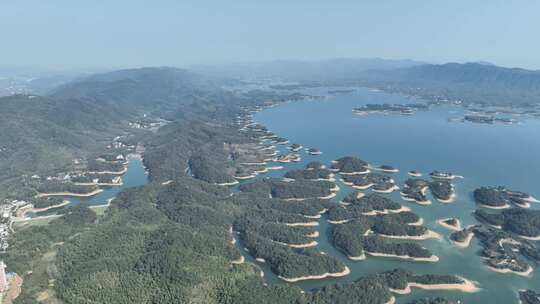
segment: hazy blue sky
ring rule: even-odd
[[[184,65],[204,63],[226,63],[264,61],[279,59],[316,59],[340,57],[376,57],[402,59],[407,58],[434,62],[483,60],[506,66],[517,66],[540,69],[540,1],[451,0],[445,1],[385,0],[359,1],[229,0],[213,1],[201,0],[151,1],[129,0],[0,0],[0,66],[33,66],[62,68],[79,67],[116,67],[162,65]]]

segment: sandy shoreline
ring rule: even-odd
[[[320,235],[319,231],[315,231],[311,233],[305,235],[306,237],[315,238],[319,237]]]
[[[402,191],[400,194],[402,199],[406,201],[413,202],[417,203],[417,204],[425,206],[430,205],[433,203],[429,200],[423,201],[419,201],[415,199],[407,197]]]
[[[369,169],[367,169],[364,171],[347,172],[343,172],[339,171],[339,168],[338,171],[333,171],[336,172],[337,172],[342,175],[365,175],[371,172]]]
[[[351,256],[347,255],[347,256],[350,260],[357,261],[361,261],[366,259],[367,258],[364,252],[359,256]]]
[[[452,203],[456,200],[457,196],[455,193],[452,193],[450,197],[447,199],[441,199],[436,197],[437,200],[442,203]]]
[[[424,224],[424,219],[422,218],[418,218],[420,219],[416,222],[410,223],[408,223],[408,225],[413,226],[420,226]]]
[[[90,174],[106,174],[117,175],[121,175],[125,174],[128,170],[128,169],[127,165],[123,170],[119,171],[97,171],[87,172]]]
[[[254,178],[257,176],[254,174],[249,174],[251,175],[243,176],[233,176],[234,179],[240,180],[244,180]]]
[[[241,257],[239,259],[231,261],[231,264],[237,264],[235,265],[242,264],[245,262],[245,259],[243,255],[241,255]]]
[[[39,197],[58,196],[62,196],[81,197],[87,197],[95,195],[103,191],[103,189],[97,189],[91,192],[82,194],[76,193],[66,192],[46,193],[39,193],[36,197],[41,198]]]
[[[372,252],[368,252],[366,251],[367,254],[371,256],[378,257],[382,257],[395,258],[405,260],[411,260],[417,262],[437,262],[439,261],[439,257],[435,255],[433,255],[430,257],[425,258],[423,257],[413,257],[406,255],[399,255],[380,253]]]
[[[463,281],[463,283],[443,284],[422,284],[413,282],[409,282],[406,288],[401,290],[399,289],[394,289],[390,288],[390,291],[397,294],[402,294],[402,295],[411,293],[411,288],[417,288],[427,290],[454,290],[469,293],[473,293],[479,291],[479,288],[471,281],[467,279],[460,277]]]
[[[469,247],[470,244],[474,236],[474,233],[470,231],[465,240],[461,242],[453,240],[450,240],[453,244],[461,248],[465,248]]]
[[[275,243],[286,246],[293,248],[307,248],[314,247],[318,245],[318,242],[314,241],[308,242],[310,243],[302,244],[292,244],[280,242],[275,241]]]
[[[329,278],[333,278],[342,277],[350,274],[350,270],[346,265],[345,268],[342,272],[334,273],[326,273],[319,275],[312,275],[293,278],[286,278],[281,276],[277,276],[281,279],[287,282],[293,283],[296,282],[307,280],[315,280]]]
[[[526,277],[530,276],[533,270],[534,269],[530,266],[528,267],[526,271],[521,272],[515,271],[512,270],[507,268],[501,269],[489,266],[486,266],[489,270],[500,273],[508,274],[508,273]]]
[[[381,211],[377,210],[370,210],[372,211],[362,213],[362,215],[373,216],[381,214],[398,213],[411,211],[411,209],[405,206],[400,207],[402,208],[396,209],[385,209]]]
[[[236,180],[232,182],[219,183],[216,185],[223,186],[230,186],[235,185],[239,183],[240,182]]]
[[[294,223],[285,223],[286,226],[294,227],[299,226],[303,226],[307,227],[318,226],[319,224],[319,222],[316,222],[312,221],[313,222]]]
[[[399,171],[400,170],[396,168],[392,169],[386,169],[378,167],[373,167],[368,165],[367,169],[377,171],[388,173],[398,173]]]
[[[382,234],[378,234],[379,236],[387,238],[399,239],[416,240],[438,239],[442,238],[439,234],[431,230],[427,230],[423,235],[417,236],[405,236],[407,235],[401,236],[388,235]]]
[[[382,193],[391,193],[400,189],[397,185],[393,185],[392,187],[387,189],[383,190],[372,189],[373,192]]]
[[[540,241],[540,235],[535,237],[530,237],[526,236],[518,235],[520,237],[527,240],[536,241]]]
[[[72,202],[66,200],[59,204],[41,208],[37,208],[31,207],[33,208],[24,209],[20,216],[21,218],[25,218],[26,217],[26,213],[31,212],[37,213],[40,212],[49,211],[47,210],[63,207],[68,205]]]
[[[501,206],[491,206],[479,203],[477,203],[478,206],[484,208],[498,210],[503,209],[507,209],[511,207],[509,204],[505,204]]]

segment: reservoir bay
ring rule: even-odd
[[[343,156],[356,156],[376,166],[386,164],[397,168],[401,171],[392,175],[400,187],[408,177],[407,172],[413,169],[422,172],[427,180],[429,172],[436,170],[452,172],[465,178],[452,181],[456,185],[457,200],[450,204],[440,203],[431,197],[433,205],[423,206],[402,200],[398,192],[384,195],[408,207],[424,218],[426,227],[441,234],[443,239],[422,241],[421,244],[440,258],[438,263],[418,263],[371,257],[364,261],[351,261],[330,244],[327,237],[330,226],[323,215],[319,228],[318,249],[339,258],[352,270],[351,275],[342,278],[308,281],[297,283],[302,288],[311,289],[338,282],[352,281],[369,274],[399,267],[421,273],[456,274],[477,282],[481,290],[471,294],[449,291],[425,291],[415,289],[411,295],[398,297],[398,303],[424,296],[442,296],[467,303],[518,303],[517,291],[521,289],[532,289],[540,287],[540,273],[538,265],[533,262],[534,271],[530,277],[496,273],[487,269],[482,259],[477,253],[480,248],[475,238],[467,249],[459,248],[449,242],[450,231],[437,224],[436,220],[449,217],[458,217],[464,226],[478,223],[471,214],[476,208],[471,192],[477,187],[502,185],[512,189],[526,192],[540,198],[540,120],[530,119],[514,125],[449,122],[449,118],[461,118],[466,110],[459,106],[434,106],[429,110],[417,112],[412,116],[375,114],[361,117],[352,113],[353,107],[376,103],[402,104],[423,102],[413,98],[366,89],[356,89],[350,93],[334,96],[327,95],[330,88],[319,88],[302,91],[305,93],[328,98],[293,102],[267,109],[254,115],[255,121],[265,126],[271,131],[305,147],[319,148],[324,154],[313,157],[302,152],[302,162],[284,164],[285,170],[273,171],[263,176],[280,177],[288,170],[304,167],[310,161],[317,160],[329,165],[331,161]],[[267,266],[261,264],[268,282],[272,284],[286,284],[271,274]],[[342,190],[334,200],[338,201],[353,190],[339,181]],[[540,209],[540,204],[534,203],[531,208]],[[286,146],[279,146],[282,152],[286,150]]]

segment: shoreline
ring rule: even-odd
[[[441,239],[441,235],[431,230],[427,230],[423,235],[417,236],[410,236],[406,235],[400,236],[388,235],[382,234],[378,234],[379,236],[387,238],[399,239],[416,240],[438,239]]]
[[[422,226],[424,223],[424,219],[420,217],[418,221],[416,222],[411,223],[407,223],[407,225],[414,226]]]
[[[429,262],[433,263],[439,261],[439,257],[435,255],[433,255],[430,257],[425,258],[423,257],[412,257],[408,255],[402,255],[388,254],[384,253],[370,252],[366,251],[367,254],[371,256],[377,257],[381,257],[394,258],[404,260],[409,260],[417,262]]]
[[[286,278],[282,276],[277,277],[287,282],[292,283],[307,280],[316,280],[328,278],[336,278],[345,276],[349,275],[351,271],[350,270],[347,265],[345,268],[342,272],[332,273],[327,273],[329,272],[319,275],[311,275],[299,277],[291,278]]]
[[[359,256],[351,256],[347,255],[348,259],[355,261],[361,261],[366,259],[367,257],[363,251],[362,254]]]
[[[25,218],[26,217],[26,213],[31,212],[37,213],[47,211],[51,209],[60,208],[68,205],[72,203],[71,202],[67,200],[65,200],[61,203],[56,205],[52,205],[48,207],[38,208],[34,208],[34,207],[23,210],[23,211],[20,216],[21,218]]]
[[[390,169],[386,169],[378,167],[373,167],[369,165],[368,166],[367,168],[370,170],[378,171],[386,173],[399,173],[400,171],[400,170],[396,168]]]
[[[411,198],[403,194],[405,193],[401,192],[400,191],[401,198],[406,201],[410,202],[414,202],[415,203],[423,206],[427,206],[432,204],[431,200],[421,201],[419,201],[413,198]]]
[[[521,272],[512,270],[507,268],[503,268],[501,269],[490,266],[486,266],[488,269],[494,272],[506,274],[514,274],[519,276],[528,277],[530,276],[533,271],[533,268],[529,265],[527,269],[527,270]]]
[[[494,206],[486,205],[481,203],[477,203],[478,206],[484,208],[496,210],[505,209],[507,209],[511,207],[509,204],[505,203],[504,205],[500,206]]]
[[[44,193],[39,193],[36,197],[41,198],[39,197],[57,196],[61,196],[80,197],[88,197],[93,196],[105,190],[101,189],[97,189],[91,192],[82,194],[69,192],[64,192]]]
[[[532,237],[519,235],[517,236],[527,240],[534,241],[540,241],[540,235],[535,237]]]
[[[390,291],[394,293],[403,295],[412,293],[412,288],[417,288],[427,290],[452,290],[459,291],[467,293],[471,293],[478,292],[480,289],[471,281],[462,277],[458,277],[464,281],[461,283],[436,284],[424,284],[412,282],[408,283],[405,289],[394,289],[390,288]]]
[[[231,264],[240,265],[238,264],[243,264],[245,262],[245,258],[242,254],[241,257],[238,259],[231,261]]]
[[[128,170],[128,169],[127,165],[123,170],[119,171],[91,171],[87,173],[92,174],[106,174],[117,175],[121,175],[125,174]]]
[[[472,240],[474,236],[474,234],[475,233],[471,232],[467,235],[467,238],[463,241],[462,242],[453,240],[451,238],[450,240],[453,244],[461,248],[467,248],[469,247]]]
[[[457,197],[457,195],[453,192],[449,198],[448,199],[444,199],[438,198],[436,197],[437,200],[442,203],[451,203],[455,202],[455,201]]]
[[[302,226],[309,227],[318,226],[319,224],[319,222],[315,222],[311,221],[313,222],[309,222],[291,223],[285,223],[285,225],[291,227]]]
[[[366,212],[360,213],[363,215],[369,216],[373,216],[377,215],[382,214],[396,213],[407,212],[411,211],[411,209],[405,206],[401,206],[401,208],[397,209],[385,209],[381,211],[377,210],[372,210],[368,212]]]
[[[314,241],[308,242],[310,243],[302,244],[291,244],[282,242],[274,241],[276,243],[281,245],[286,246],[293,248],[307,248],[314,247],[318,245],[318,242]]]
[[[397,185],[393,185],[391,188],[383,190],[380,190],[372,189],[373,192],[380,193],[391,193],[400,189]]]
[[[236,180],[232,182],[219,183],[216,185],[223,186],[229,186],[236,185],[240,182]]]

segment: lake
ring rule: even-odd
[[[143,185],[148,183],[148,177],[140,157],[129,157],[128,170],[122,177],[123,183],[121,186],[102,187],[103,191],[91,197],[65,197],[65,199],[70,201],[70,204],[63,207],[51,209],[43,212],[35,213],[28,213],[28,217],[42,216],[54,214],[60,209],[65,208],[72,205],[76,205],[81,203],[85,203],[89,205],[105,205],[110,198],[114,198],[118,193],[128,188]]]
[[[503,185],[515,190],[527,192],[540,199],[540,182],[538,176],[540,169],[540,120],[529,119],[515,125],[496,124],[492,125],[456,122],[449,122],[448,118],[461,118],[465,111],[460,106],[438,106],[426,111],[419,111],[412,116],[380,115],[359,116],[352,113],[352,108],[369,103],[410,103],[419,101],[399,95],[373,91],[368,89],[355,89],[355,92],[319,99],[288,103],[255,114],[255,121],[264,125],[271,131],[305,147],[319,148],[324,154],[320,156],[310,156],[303,153],[301,163],[284,164],[286,169],[272,172],[263,176],[282,176],[287,170],[304,167],[309,161],[317,160],[329,165],[332,160],[347,155],[360,157],[374,165],[388,164],[401,170],[393,176],[399,186],[408,178],[407,171],[416,170],[426,174],[434,170],[449,171],[465,177],[452,182],[456,185],[457,199],[453,204],[442,204],[433,199],[433,205],[423,206],[402,200],[397,192],[387,195],[424,218],[426,227],[443,235],[443,240],[430,240],[420,242],[441,259],[436,263],[418,263],[371,257],[364,261],[350,261],[330,244],[326,235],[330,226],[323,217],[320,227],[319,250],[337,257],[352,270],[351,275],[342,278],[301,282],[297,284],[305,289],[317,288],[331,283],[352,281],[368,274],[400,267],[420,273],[456,274],[477,282],[482,290],[476,293],[425,291],[415,289],[410,296],[398,296],[398,303],[406,303],[409,299],[425,296],[442,296],[467,303],[518,303],[517,291],[521,289],[538,289],[540,285],[540,272],[537,264],[531,263],[535,269],[532,277],[521,277],[511,274],[500,274],[487,270],[482,259],[477,253],[480,248],[475,238],[469,248],[461,249],[454,246],[447,240],[450,232],[436,223],[437,218],[458,217],[464,226],[477,223],[471,214],[476,208],[471,194],[476,187]],[[260,264],[269,283],[286,284],[275,277],[266,265]],[[303,91],[315,95],[328,95],[328,87]],[[335,202],[353,190],[338,182],[341,190]],[[539,208],[540,204],[533,204],[533,208]],[[287,147],[279,146],[282,151]]]

